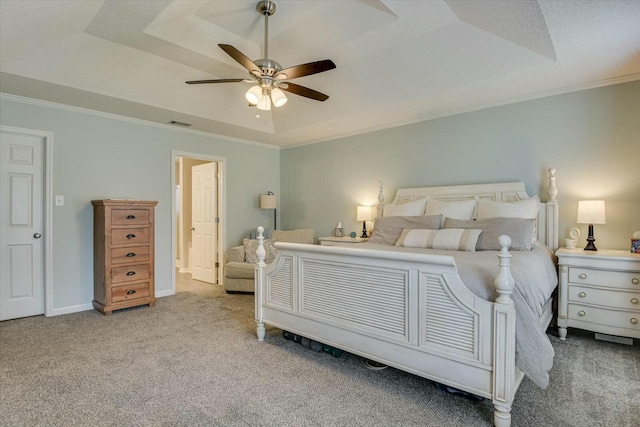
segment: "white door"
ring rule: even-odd
[[[192,167],[192,255],[193,259],[192,270],[192,279],[216,284],[216,272],[217,220],[217,162],[212,162]]]
[[[43,265],[44,252],[43,221],[43,161],[44,139],[40,137],[1,131],[0,136],[0,243],[0,320],[4,320],[35,315],[44,314],[44,288]]]

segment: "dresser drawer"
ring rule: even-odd
[[[574,320],[613,327],[630,329],[640,331],[640,311],[620,310],[604,309],[569,303],[568,312],[568,316],[570,320]]]
[[[111,210],[111,225],[138,225],[149,224],[150,220],[150,211],[147,209],[131,209],[133,208],[119,209],[115,208]]]
[[[579,304],[592,304],[614,308],[634,310],[640,310],[640,292],[622,291],[618,291],[570,285],[568,293],[568,298],[570,302],[575,302]]]
[[[123,229],[112,229],[112,238],[111,243],[115,245],[121,244],[134,243],[149,243],[149,236],[150,238],[149,228],[127,228]]]
[[[149,264],[142,264],[140,265],[133,265],[129,266],[115,267],[111,269],[112,283],[119,283],[131,281],[136,281],[148,279],[150,275],[150,268]]]
[[[111,299],[112,303],[118,303],[118,302],[134,300],[144,298],[148,298],[150,295],[150,287],[149,283],[137,283],[135,284],[122,286],[112,287],[111,290]]]
[[[119,264],[136,262],[136,263],[149,261],[150,253],[150,248],[147,244],[147,246],[142,246],[119,248],[111,248],[111,260],[112,264]]]
[[[631,289],[640,291],[640,272],[615,271],[591,269],[582,267],[569,267],[569,283],[603,286],[610,287]]]

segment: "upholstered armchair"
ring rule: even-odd
[[[245,292],[254,292],[255,288],[255,280],[254,276],[256,259],[257,239],[245,238],[242,245],[230,248],[227,252],[227,261],[225,265],[223,285],[226,293]],[[274,230],[271,234],[270,238],[265,240],[266,257],[264,262],[269,263],[275,259],[276,251],[272,244],[279,241],[294,243],[315,244],[315,230],[310,228],[308,229],[282,230]]]

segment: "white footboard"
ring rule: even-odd
[[[495,425],[509,425],[511,406],[517,385],[515,362],[515,311],[510,296],[513,289],[513,281],[509,268],[509,237],[501,236],[500,271],[495,281],[499,296],[495,302],[483,300],[468,290],[461,280],[452,257],[327,246],[277,243],[278,257],[271,265],[264,264],[264,249],[259,246],[256,270],[256,317],[258,340],[264,340],[265,323],[414,374],[492,399],[495,407],[494,420]],[[262,226],[258,238],[262,245]]]

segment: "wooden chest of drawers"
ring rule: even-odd
[[[575,327],[605,334],[635,338],[640,338],[640,255],[620,250],[585,251],[581,249],[561,249],[556,252],[560,271],[558,318],[559,335],[561,339],[566,339],[567,327]]]
[[[94,208],[94,296],[93,305],[95,309],[107,315],[115,310],[142,305],[152,306],[156,303],[154,287],[154,211],[157,201],[108,200],[92,200]]]

